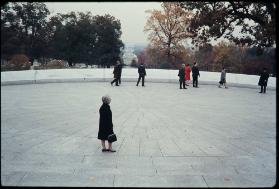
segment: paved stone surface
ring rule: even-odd
[[[5,186],[75,186],[138,187],[269,187],[275,185],[276,178],[276,91],[269,91],[265,94],[259,94],[257,89],[239,88],[220,89],[214,86],[202,85],[198,88],[190,87],[186,90],[178,90],[178,84],[168,83],[147,83],[146,87],[136,87],[134,82],[125,82],[119,87],[112,86],[108,83],[57,83],[26,85],[1,86],[1,184]],[[100,142],[97,138],[99,115],[98,111],[101,105],[101,96],[105,94],[109,94],[112,99],[111,105],[114,127],[118,140],[113,146],[117,151],[116,153],[102,153]]]

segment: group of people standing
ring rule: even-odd
[[[199,88],[198,87],[198,75],[200,78],[199,68],[198,70],[197,64],[195,61],[191,70],[191,68],[189,64],[186,65],[186,68],[184,63],[178,73],[180,85],[180,89],[187,89],[186,86],[189,86],[190,76],[191,71],[192,73],[193,83],[193,87]]]

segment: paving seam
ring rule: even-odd
[[[24,177],[27,177],[25,176],[29,173],[27,172],[25,172],[25,173],[22,177],[17,183],[16,186],[19,186],[22,181],[23,181]]]
[[[205,179],[203,175],[201,175],[203,179],[207,186],[208,188],[209,186]]]

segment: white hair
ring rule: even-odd
[[[110,96],[108,95],[106,95],[102,97],[102,99],[103,103],[108,104],[110,104],[111,100]]]

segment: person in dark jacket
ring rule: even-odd
[[[121,76],[122,72],[123,64],[121,64],[119,60],[117,61],[119,72],[118,84],[120,85],[121,83]]]
[[[137,87],[139,83],[142,78],[142,86],[144,86],[144,79],[146,75],[146,73],[145,68],[143,64],[140,64],[140,66],[138,68],[139,77],[137,82],[137,86],[136,84]]]
[[[267,68],[264,68],[262,73],[260,74],[260,78],[258,84],[260,87],[261,85],[261,91],[258,93],[266,93],[266,88],[269,76],[269,74],[266,69]]]
[[[102,152],[107,152],[105,151],[114,152],[116,151],[112,149],[112,143],[108,142],[109,145],[108,150],[105,145],[105,141],[108,140],[108,136],[111,134],[114,134],[113,129],[112,117],[112,113],[109,105],[111,101],[111,98],[107,95],[105,96],[103,96],[102,99],[103,103],[99,110],[100,117],[99,122],[99,126],[98,139],[101,140],[102,148]]]
[[[192,67],[192,71],[193,83],[193,87],[199,88],[198,87],[198,75],[200,78],[199,68],[198,70],[197,64],[198,63],[194,62],[194,66]]]
[[[183,89],[187,89],[185,86],[185,64],[182,64],[181,70],[180,68],[178,75],[179,76],[180,88],[181,90],[182,88],[182,83],[183,85]]]
[[[118,82],[119,82],[121,74],[120,65],[119,67],[120,63],[119,60],[116,65],[114,67],[114,72],[113,70],[114,78],[114,79],[111,83],[112,86],[114,82],[116,82],[116,86],[119,86]]]

